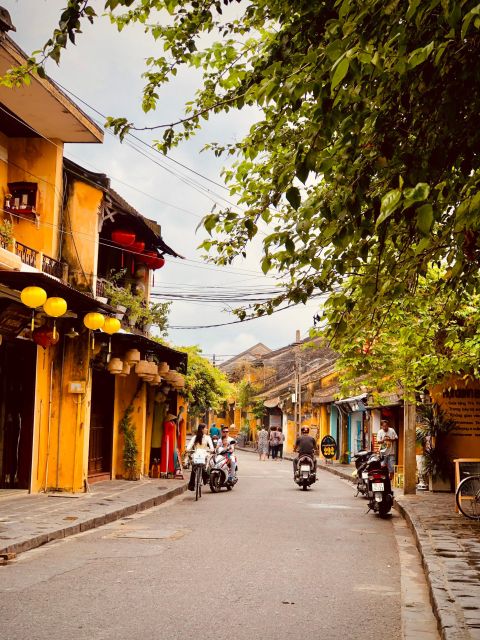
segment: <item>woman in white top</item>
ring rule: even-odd
[[[198,427],[196,435],[192,437],[186,448],[188,452],[197,449],[204,449],[212,453],[214,450],[213,444],[210,436],[205,434],[206,425],[202,423],[198,425]],[[188,489],[194,492],[195,488],[195,477],[193,471],[193,465],[192,468]],[[204,481],[205,483],[205,476]]]

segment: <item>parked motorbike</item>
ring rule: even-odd
[[[302,489],[306,491],[310,485],[316,482],[316,476],[314,460],[311,456],[303,455],[298,458],[294,480]]]
[[[238,481],[237,470],[237,465],[235,465],[235,472],[233,478],[229,478],[230,469],[228,463],[228,459],[227,454],[233,452],[232,445],[236,444],[236,441],[232,441],[228,447],[219,447],[213,455],[211,456],[208,470],[209,474],[209,480],[210,488],[213,493],[218,493],[224,486],[229,492],[233,488]]]
[[[361,450],[354,455],[355,466],[356,468],[352,474],[357,480],[356,486],[357,490],[356,497],[360,494],[364,496],[368,496],[368,476],[367,465],[370,458],[375,453],[371,451]]]
[[[393,505],[393,493],[386,459],[381,452],[378,454],[373,454],[368,461],[366,467],[368,474],[368,501],[369,510],[372,510],[380,515],[380,517],[384,517],[389,514]]]

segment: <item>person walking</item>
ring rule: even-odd
[[[271,427],[270,434],[270,441],[269,443],[272,456],[272,460],[276,460],[277,459],[279,440],[279,435],[277,431],[276,427]]]
[[[278,455],[280,459],[283,459],[283,451],[285,439],[285,435],[284,435],[283,431],[279,430],[282,428],[279,428],[278,431],[279,436]]]
[[[257,444],[257,449],[259,456],[259,461],[266,461],[269,447],[269,439],[268,432],[263,425],[261,429],[258,433]]]

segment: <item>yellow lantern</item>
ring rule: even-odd
[[[106,317],[102,329],[106,333],[110,335],[110,336],[115,333],[118,332],[121,327],[121,322],[117,318],[113,317]],[[111,352],[111,337],[109,338],[108,353],[109,355]],[[126,373],[121,375],[127,375]]]
[[[84,320],[84,325],[91,331],[102,328],[105,323],[105,316],[100,313],[96,312],[90,312],[85,315]],[[94,335],[92,332],[92,350],[94,349],[95,343]]]
[[[63,298],[57,297],[51,297],[47,299],[43,305],[43,308],[46,314],[52,317],[56,318],[65,314],[67,310],[67,302]],[[55,319],[54,321],[53,330],[53,337],[55,340],[57,336]]]
[[[104,332],[110,335],[114,334],[114,333],[118,332],[121,327],[121,323],[117,318],[113,317],[106,317],[102,329]]]
[[[30,286],[23,289],[20,294],[21,302],[26,306],[32,308],[32,314],[31,329],[33,333],[34,327],[35,313],[35,309],[44,304],[47,299],[47,293],[43,288],[34,286]]]
[[[95,312],[90,312],[85,315],[84,320],[84,324],[88,329],[93,330],[99,329],[103,327],[105,322],[105,317],[101,313]]]

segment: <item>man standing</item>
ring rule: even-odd
[[[396,461],[396,449],[398,437],[394,429],[390,425],[388,420],[383,419],[380,424],[380,428],[377,434],[377,443],[381,445],[380,449],[386,460],[389,472],[390,480],[392,480],[394,475],[394,468]]]

